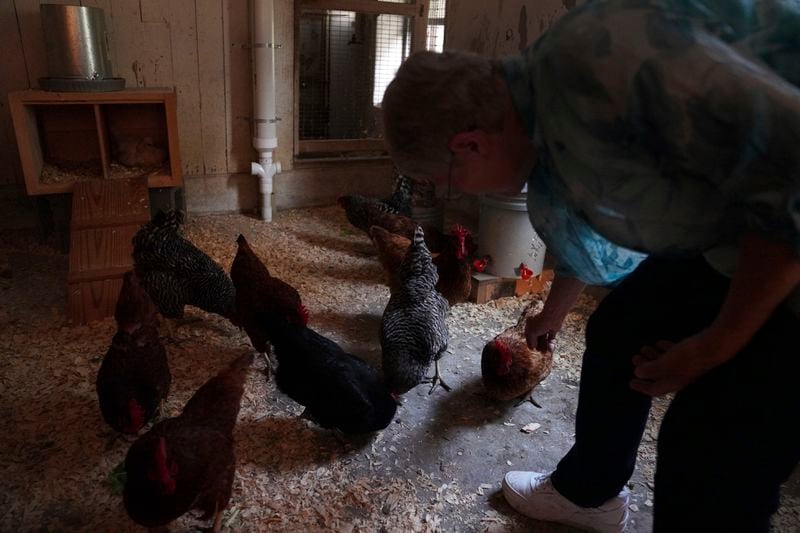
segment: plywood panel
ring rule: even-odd
[[[69,281],[77,281],[81,279],[97,279],[112,275],[120,269],[124,272],[132,267],[132,239],[140,228],[140,224],[133,225],[77,230],[72,232],[69,262]]]
[[[8,93],[28,87],[28,77],[23,55],[22,42],[17,23],[15,6],[13,2],[5,1],[0,3],[0,48],[3,52],[3,65],[0,78],[0,185],[7,184],[23,183],[22,173],[18,156],[16,143],[9,106]]]
[[[197,40],[199,63],[198,70],[200,89],[203,159],[204,164],[203,169],[205,174],[214,174],[227,172],[227,129],[225,81],[225,56],[223,33],[224,16],[220,0],[196,0],[197,18]]]
[[[173,85],[173,72],[169,25],[165,22],[142,22],[140,4],[139,0],[112,0],[112,14],[114,21],[114,45],[118,62],[117,69],[120,75],[125,78],[128,87],[168,87]]]
[[[163,0],[140,0],[141,18],[142,22],[167,22],[168,18],[167,14],[169,9],[168,5],[169,1],[165,2]]]
[[[197,38],[195,0],[170,0],[168,13],[171,35],[171,53],[174,58],[173,65],[173,79],[177,97],[177,112],[183,173],[187,175],[199,175],[203,173],[203,163],[202,126],[200,116],[200,89],[198,71]]]
[[[113,279],[76,283],[70,283],[68,289],[68,310],[70,319],[73,324],[84,324],[113,315],[118,297],[122,286],[122,273]]]
[[[242,45],[249,42],[250,36],[249,30],[250,20],[248,7],[249,3],[237,0],[225,0],[223,5],[225,16],[224,33],[225,41],[224,46],[227,54],[225,63],[227,104],[226,114],[227,123],[228,173],[249,173],[254,154],[251,144],[251,123],[248,119],[252,116],[253,102],[252,94],[250,50]]]

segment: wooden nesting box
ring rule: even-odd
[[[176,96],[173,91],[160,89],[128,89],[115,92],[51,92],[39,90],[16,91],[9,94],[9,101],[27,192],[31,195],[70,193],[77,182],[93,179],[126,178],[146,175],[148,187],[179,187],[182,183],[176,111]]]
[[[72,323],[81,324],[113,315],[124,273],[133,268],[131,240],[142,224],[150,220],[147,178],[141,177],[132,179],[94,180],[75,183],[73,194],[68,283],[68,312]]]

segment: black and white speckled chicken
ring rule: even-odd
[[[353,226],[367,233],[370,227],[374,223],[370,220],[375,217],[369,211],[376,209],[381,212],[407,216],[411,216],[411,202],[413,183],[410,178],[398,174],[396,179],[393,193],[389,198],[382,200],[356,194],[342,196],[337,199],[338,205],[344,209],[348,220]]]
[[[438,384],[447,390],[451,390],[441,379],[439,371],[439,360],[447,347],[449,336],[446,320],[449,310],[449,304],[435,289],[438,279],[437,271],[432,262],[431,255],[425,244],[422,228],[417,228],[413,241],[401,265],[399,277],[402,284],[391,297],[384,311],[381,327],[381,338],[383,369],[385,380],[391,392],[401,395],[422,382],[432,383],[431,392]],[[426,373],[432,362],[435,366],[434,378],[426,378]]]
[[[152,221],[143,226],[133,238],[135,271],[141,283],[165,318],[182,318],[185,305],[192,305],[235,321],[235,288],[230,278],[220,265],[182,236],[179,231],[183,218],[179,210],[166,213],[160,211]]]

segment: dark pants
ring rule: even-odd
[[[800,458],[800,320],[780,307],[750,342],[735,358],[713,370],[677,393],[664,418],[659,435],[655,493],[654,528],[655,532],[711,531],[768,531],[770,516],[778,507],[780,485],[788,478]],[[617,495],[633,473],[638,448],[650,407],[650,398],[629,388],[633,367],[631,360],[641,347],[661,339],[677,341],[705,329],[716,317],[730,284],[701,258],[670,260],[649,258],[604,299],[588,322],[577,414],[575,444],[559,464],[551,480],[558,491],[578,505],[592,508]]]

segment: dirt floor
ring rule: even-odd
[[[584,296],[561,333],[553,372],[534,394],[542,410],[527,403],[517,407],[490,402],[482,393],[479,362],[483,344],[514,321],[527,300],[508,298],[485,305],[463,304],[454,307],[449,321],[451,344],[442,365],[444,379],[455,388],[450,393],[421,386],[407,394],[394,422],[383,432],[358,441],[347,440],[297,417],[303,409],[278,391],[264,374],[261,360],[250,374],[235,435],[238,464],[233,497],[222,523],[228,531],[571,531],[567,528],[523,520],[506,505],[498,491],[503,473],[510,469],[550,470],[571,446],[585,320],[597,302]],[[67,259],[49,247],[35,244],[32,232],[7,231],[0,233],[0,521],[0,531],[135,531],[109,481],[109,473],[122,461],[131,440],[117,438],[101,420],[94,388],[95,375],[115,329],[112,318],[83,327],[69,327],[65,317]],[[381,314],[389,295],[370,241],[350,227],[338,207],[279,212],[271,225],[240,215],[196,217],[186,227],[187,236],[227,269],[234,256],[236,235],[243,232],[273,272],[298,288],[311,314],[310,326],[340,342],[346,349],[379,366],[378,332]],[[172,391],[166,405],[167,416],[176,415],[196,388],[233,358],[252,349],[245,335],[221,318],[190,309],[186,315],[203,319],[176,329],[177,342],[167,345],[173,377]],[[658,421],[668,400],[656,401],[632,482],[631,532],[650,531],[655,443]],[[775,523],[775,531],[798,531],[800,522],[800,489],[797,482],[790,484]],[[172,526],[176,532],[200,525],[196,519],[187,516]]]

